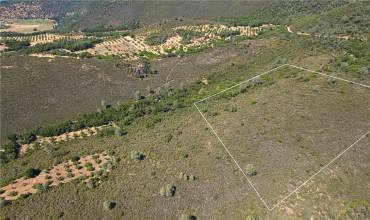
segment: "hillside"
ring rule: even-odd
[[[338,35],[361,38],[369,39],[370,29],[370,5],[365,1],[360,1],[360,2],[342,6],[332,10],[318,14],[313,15],[304,17],[301,19],[291,22],[293,23],[292,27],[297,30],[311,34],[332,35]]]
[[[370,2],[364,1],[197,1],[16,1],[1,3],[8,11],[7,16],[40,18],[34,20],[22,19],[18,22],[59,20],[58,30],[5,31],[0,32],[0,120],[0,219],[71,219],[92,220],[96,219],[265,220],[368,220],[370,216],[369,170],[370,164],[370,45],[368,37],[368,13]],[[29,9],[18,10],[12,6],[18,4]]]
[[[202,2],[186,1],[117,1],[113,0],[105,1],[77,1],[67,0],[59,1],[35,0],[26,2],[13,0],[1,2],[0,9],[2,11],[0,19],[23,18],[50,18],[55,19],[60,23],[59,30],[80,30],[87,27],[108,26],[110,25],[117,26],[135,19],[137,19],[144,24],[150,24],[165,21],[201,19],[207,19],[222,16],[241,15],[255,10],[260,7],[270,4],[268,0],[259,2],[253,1],[206,1]]]

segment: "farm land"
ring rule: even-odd
[[[4,23],[5,28],[0,27],[0,32],[11,32],[26,33],[30,33],[40,31],[47,31],[53,29],[54,23],[52,20],[46,19],[11,19],[9,20],[5,20]]]

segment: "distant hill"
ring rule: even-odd
[[[370,31],[370,1],[359,1],[353,3],[344,5],[340,7],[335,8],[331,9],[333,10],[325,11],[319,14],[314,14],[303,17],[292,22],[293,28],[300,31],[313,34],[338,35],[342,35],[359,38],[369,37]]]
[[[52,18],[56,20],[60,23],[59,29],[66,30],[79,30],[87,27],[115,25],[116,26],[134,19],[138,19],[142,24],[149,24],[165,20],[184,19],[208,19],[220,16],[238,16],[247,14],[267,5],[271,4],[271,1],[179,1],[119,1],[115,0],[105,1],[97,1],[99,0],[87,1],[57,0],[58,1],[38,0],[27,1],[9,0],[0,3],[0,19],[17,18]]]
[[[25,19],[46,18],[50,18],[57,19],[66,16],[68,12],[76,11],[87,2],[83,1],[57,0],[53,1],[47,0],[32,0],[28,1],[18,0],[4,0],[0,2],[0,19]]]

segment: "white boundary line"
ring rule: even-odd
[[[203,118],[214,134],[218,139],[226,151],[232,159],[238,168],[243,174],[249,183],[256,193],[257,195],[261,200],[267,208],[269,210],[270,210],[269,206],[267,204],[251,182],[248,177],[240,166],[234,158],[233,156],[223,142],[213,128],[204,115],[200,110],[196,104],[195,102],[194,104],[195,106]]]
[[[345,153],[359,142],[368,135],[370,134],[370,130],[365,133],[358,139],[352,144],[339,154],[335,157],[328,163],[322,167],[314,174],[294,190],[277,203],[270,208],[269,206],[262,197],[243,170],[229,150],[218,135],[212,126],[201,111],[197,105],[197,104],[222,93],[261,76],[269,73],[284,66],[288,66],[317,74],[327,77],[332,78],[350,83],[368,88],[370,88],[370,86],[362,84],[352,81],[333,76],[328,75],[320,72],[315,71],[289,64],[284,64],[263,73],[257,75],[249,79],[236,84],[228,88],[209,96],[197,101],[193,103],[196,108],[212,132],[217,138],[224,148],[225,150],[231,158],[247,180],[262,202],[270,212],[277,207],[304,186],[311,180],[321,172],[333,163]]]

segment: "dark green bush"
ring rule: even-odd
[[[257,175],[257,171],[254,165],[252,164],[247,164],[245,168],[245,173],[249,176],[253,176]]]
[[[80,158],[79,156],[73,156],[71,159],[72,162],[78,162]]]
[[[8,194],[11,196],[13,196],[13,197],[18,195],[18,192],[14,191],[12,191]]]
[[[160,195],[166,197],[171,197],[175,195],[176,190],[176,186],[175,186],[172,184],[167,184],[161,188],[160,191]]]
[[[30,168],[26,170],[25,174],[26,178],[33,178],[40,174],[41,170],[33,168]]]
[[[19,143],[24,144],[29,144],[34,141],[35,141],[37,137],[36,136],[33,132],[29,132],[27,133],[21,134],[18,139]]]
[[[8,203],[9,205],[9,201],[2,198],[0,198],[0,208],[5,207]]]
[[[64,39],[55,41],[50,43],[38,44],[25,50],[26,53],[37,53],[54,50],[61,49],[65,49],[70,51],[73,52],[86,49],[91,48],[97,44],[102,42],[102,40],[100,39],[96,39],[87,38],[83,39],[73,40],[68,40]]]
[[[131,152],[130,156],[132,160],[136,161],[140,161],[144,159],[145,157],[145,155],[140,152],[136,151],[131,151]]]
[[[149,45],[157,45],[165,43],[167,40],[167,39],[171,37],[171,34],[163,32],[159,32],[157,33],[153,33],[149,35],[145,38],[146,43]]]
[[[184,214],[183,213],[180,217],[180,220],[196,220],[196,217],[192,215]]]
[[[5,144],[3,147],[4,151],[0,154],[2,161],[7,161],[7,159],[14,159],[18,158],[18,157],[20,146],[18,143],[14,142],[12,142]]]
[[[176,32],[176,33],[182,37],[182,40],[184,44],[190,44],[193,39],[201,37],[205,34],[204,33],[197,31],[181,29],[177,29]]]
[[[29,45],[30,47],[30,41],[28,40],[22,41],[12,40],[8,40],[4,42],[7,47],[8,48],[4,51],[16,51],[28,48]]]
[[[113,209],[116,205],[116,203],[111,201],[104,201],[103,206],[105,210],[109,210]]]

